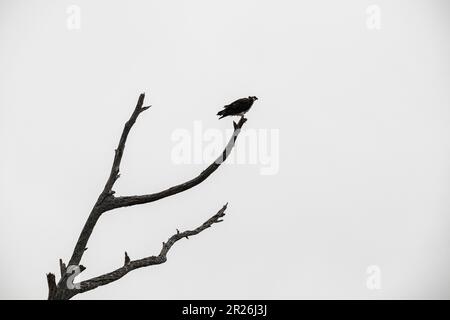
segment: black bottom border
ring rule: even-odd
[[[2,313],[10,312],[16,316],[23,312],[38,312],[42,310],[46,317],[54,315],[56,317],[74,316],[78,318],[93,317],[99,317],[103,319],[109,316],[129,319],[136,316],[142,319],[259,319],[283,319],[289,317],[301,318],[307,316],[354,316],[362,319],[369,317],[405,316],[410,313],[416,316],[422,312],[428,316],[435,312],[442,312],[446,315],[446,310],[440,310],[448,301],[415,300],[411,301],[399,300],[268,300],[135,300],[82,300],[60,301],[11,301],[1,301]]]

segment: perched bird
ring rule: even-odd
[[[218,112],[217,115],[221,117],[218,118],[221,119],[227,116],[242,116],[247,112],[249,111],[255,100],[259,99],[258,98],[254,96],[250,96],[247,98],[243,98],[239,99],[228,105],[224,106],[224,109]]]

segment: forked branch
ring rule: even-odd
[[[121,196],[115,197],[113,187],[120,175],[120,166],[128,135],[140,114],[151,106],[143,106],[146,94],[142,93],[131,116],[124,126],[115,154],[110,174],[105,185],[89,215],[76,244],[69,262],[67,266],[60,258],[60,267],[61,277],[57,285],[55,281],[55,276],[51,272],[47,276],[49,291],[49,299],[69,299],[78,293],[85,292],[119,279],[132,270],[147,266],[165,262],[167,253],[174,243],[182,238],[197,234],[215,223],[220,222],[226,208],[226,205],[215,215],[201,226],[196,229],[175,234],[165,243],[159,255],[132,261],[126,252],[124,266],[110,273],[88,280],[81,282],[79,289],[72,282],[74,267],[81,272],[85,269],[80,263],[89,239],[98,220],[103,213],[117,208],[153,202],[187,190],[199,184],[208,178],[225,161],[232,150],[242,127],[247,120],[243,116],[238,123],[234,123],[234,132],[226,147],[216,160],[197,176],[190,180],[159,192],[143,195]]]
[[[174,244],[181,239],[196,235],[215,224],[223,221],[221,218],[225,215],[225,211],[227,207],[226,203],[217,213],[201,225],[195,229],[182,232],[177,231],[177,233],[173,235],[165,242],[163,242],[161,250],[157,256],[151,256],[136,260],[129,260],[121,267],[113,271],[91,279],[83,281],[74,285],[80,289],[73,289],[73,295],[92,290],[100,286],[106,285],[110,283],[118,280],[133,270],[153,265],[161,264],[167,261],[167,254]]]

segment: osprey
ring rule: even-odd
[[[251,107],[255,100],[259,99],[258,98],[254,96],[250,96],[247,98],[243,98],[239,99],[228,105],[224,106],[224,109],[218,112],[217,115],[220,116],[219,119],[223,118],[227,116],[242,116],[247,112],[249,111]]]

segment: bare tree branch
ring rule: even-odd
[[[57,290],[57,287],[55,279],[55,275],[52,273],[48,273],[47,276],[47,280],[49,292],[48,293],[48,298],[49,300],[54,298],[56,294]]]
[[[112,197],[107,207],[113,209],[117,208],[153,202],[161,199],[187,190],[199,184],[208,178],[227,158],[235,144],[238,135],[243,125],[248,120],[242,117],[239,122],[235,125],[234,132],[222,154],[210,165],[196,177],[188,181],[156,193],[146,195],[128,196]]]
[[[74,249],[73,254],[68,265],[78,265],[81,260],[83,254],[89,238],[98,220],[103,212],[109,211],[117,208],[152,202],[187,190],[201,183],[213,173],[227,158],[234,146],[237,138],[243,125],[248,119],[242,117],[238,123],[234,123],[234,132],[222,154],[208,167],[196,177],[186,182],[156,193],[145,195],[115,197],[112,188],[119,175],[120,164],[128,134],[140,113],[148,109],[150,107],[142,107],[145,95],[143,92],[139,98],[135,109],[129,120],[126,123],[116,150],[113,165],[107,182],[103,191],[100,195],[85,224]]]
[[[131,260],[126,251],[125,253],[124,261],[124,265],[125,265],[129,264]]]
[[[215,224],[223,221],[221,218],[225,215],[225,211],[227,207],[226,203],[217,213],[200,226],[193,230],[189,230],[182,232],[177,231],[177,233],[173,235],[165,242],[164,241],[159,255],[146,257],[138,260],[130,260],[121,267],[113,271],[91,279],[76,284],[74,285],[80,289],[74,289],[72,293],[74,295],[95,289],[100,286],[106,285],[110,283],[118,280],[133,270],[153,265],[161,264],[167,261],[167,255],[172,246],[181,239],[196,235]]]
[[[115,156],[109,177],[102,192],[99,196],[97,201],[88,218],[83,228],[75,247],[71,258],[68,265],[78,265],[86,248],[86,245],[95,225],[103,212],[110,210],[102,206],[103,202],[109,197],[113,197],[113,193],[112,188],[114,184],[119,177],[119,173],[120,165],[128,135],[132,127],[141,113],[151,107],[143,107],[145,95],[143,92],[139,97],[137,104],[129,120],[125,124],[123,131],[120,138],[118,146],[115,151]]]
[[[65,274],[67,270],[66,266],[63,262],[61,258],[60,260],[59,258],[60,270],[61,277],[65,275],[63,274]]]
[[[118,146],[115,150],[115,155],[113,163],[109,177],[106,183],[103,191],[101,196],[106,197],[111,194],[112,188],[116,181],[119,177],[120,165],[125,147],[126,140],[131,129],[140,114],[144,111],[150,108],[150,106],[143,107],[145,93],[142,93],[139,97],[136,107],[129,120],[125,124],[122,134],[120,138]]]
[[[103,213],[118,208],[152,202],[187,190],[199,184],[209,177],[227,158],[233,148],[242,127],[247,120],[243,116],[238,123],[233,122],[234,132],[222,154],[210,165],[196,177],[188,181],[162,191],[153,194],[115,197],[113,187],[120,175],[120,166],[128,135],[139,115],[151,106],[143,107],[145,94],[141,93],[131,116],[124,126],[115,154],[111,170],[106,183],[87,219],[77,241],[67,267],[60,258],[60,268],[61,278],[56,286],[55,277],[52,273],[46,274],[49,288],[49,299],[69,299],[78,293],[90,290],[101,285],[117,280],[130,271],[145,266],[165,262],[167,252],[174,243],[184,237],[197,234],[217,222],[221,222],[220,217],[224,215],[225,206],[212,218],[197,229],[180,233],[177,229],[177,234],[171,237],[168,242],[164,244],[160,255],[132,261],[125,252],[125,261],[123,267],[110,273],[81,283],[81,290],[68,289],[68,285],[73,283],[70,277],[75,273],[67,271],[77,267],[80,272],[86,269],[80,263],[89,239],[98,220]]]

